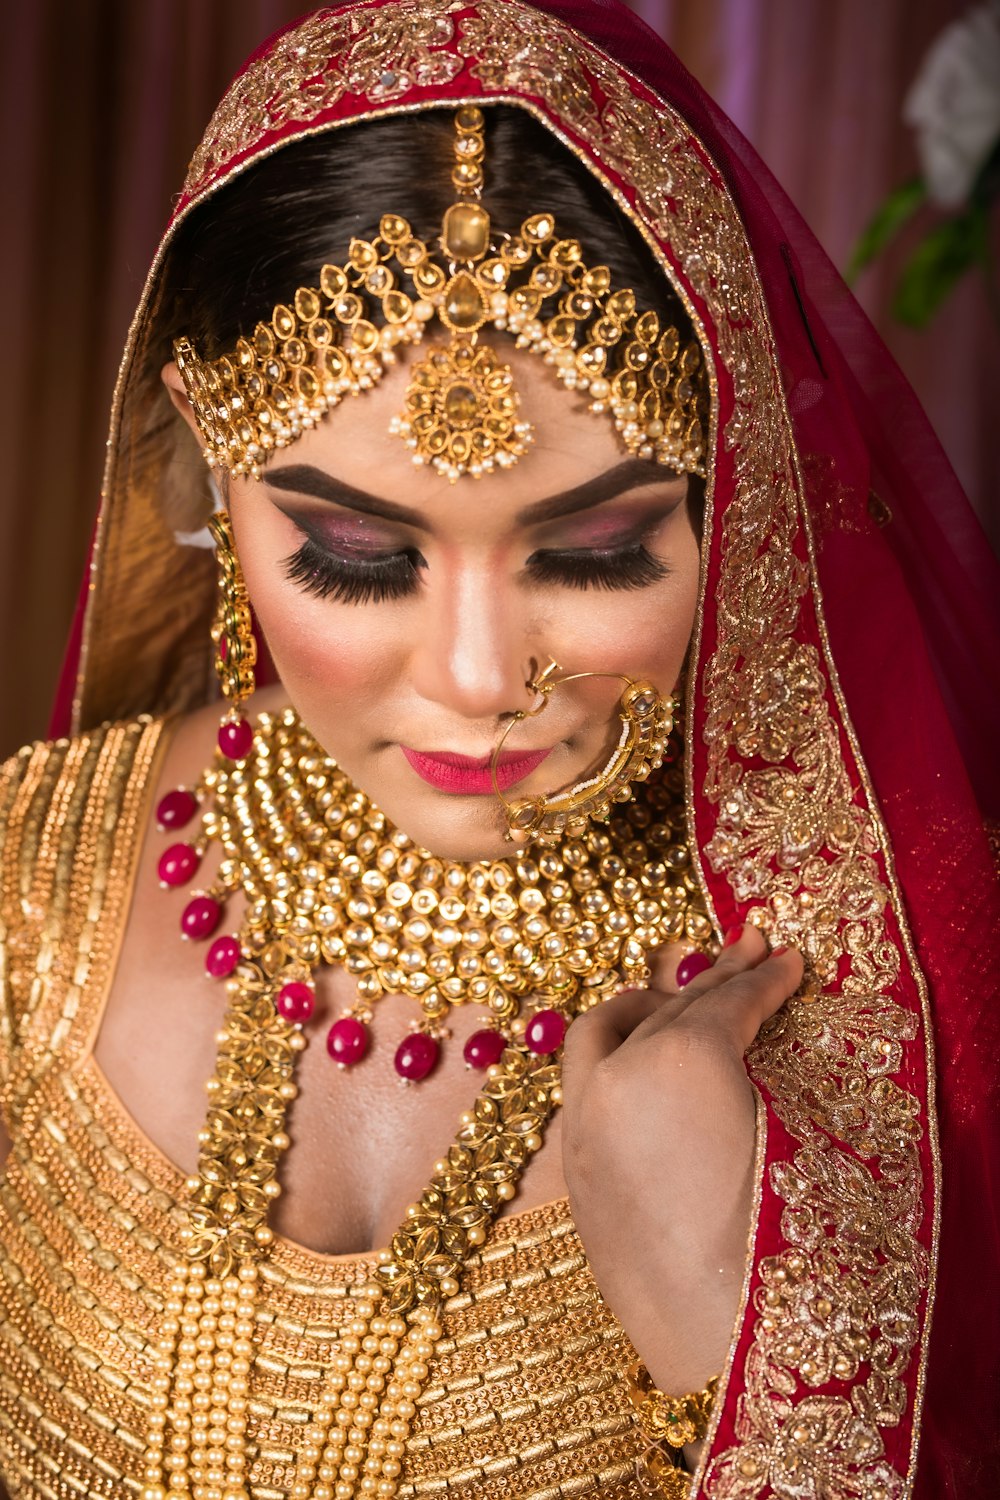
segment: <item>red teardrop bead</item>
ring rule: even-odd
[[[170,846],[161,856],[158,863],[158,875],[162,884],[169,887],[176,887],[189,883],[200,866],[200,854],[191,844],[178,843]]]
[[[202,895],[193,898],[184,909],[181,918],[181,930],[185,937],[197,941],[206,939],[215,931],[221,919],[223,908],[219,902],[210,897]]]
[[[178,788],[166,794],[157,805],[155,816],[159,827],[164,830],[171,830],[183,827],[193,818],[198,809],[198,801],[191,792],[183,788]]]
[[[676,976],[676,981],[679,988],[684,987],[700,974],[712,967],[712,962],[705,954],[698,952],[686,955],[679,963]]]
[[[224,721],[220,727],[218,735],[218,744],[221,751],[227,758],[237,761],[244,759],[249,753],[253,744],[253,727],[246,719],[241,718],[237,721]]]
[[[427,1077],[435,1067],[440,1057],[440,1045],[436,1039],[423,1032],[415,1032],[403,1039],[397,1049],[394,1060],[395,1068],[400,1077],[409,1082],[418,1082]]]
[[[297,981],[290,981],[281,988],[276,999],[276,1007],[280,1015],[291,1024],[307,1022],[312,1016],[315,1005],[315,998],[312,990],[307,984]]]
[[[538,1055],[548,1055],[557,1051],[565,1037],[567,1026],[566,1018],[561,1012],[550,1009],[537,1012],[528,1024],[525,1033],[525,1041],[530,1051]]]
[[[469,1067],[478,1070],[485,1070],[499,1061],[507,1045],[507,1040],[500,1032],[484,1028],[470,1036],[466,1042],[463,1051],[464,1060]]]
[[[330,1027],[327,1037],[327,1049],[331,1058],[341,1066],[349,1067],[357,1064],[365,1057],[369,1049],[370,1037],[367,1027],[355,1017],[343,1016]]]
[[[208,949],[205,959],[205,968],[210,977],[218,979],[228,977],[238,965],[242,956],[238,940],[229,934],[216,939]]]

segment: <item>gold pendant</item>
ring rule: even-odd
[[[513,464],[526,450],[533,437],[530,425],[518,420],[519,402],[511,371],[490,346],[477,344],[474,338],[455,338],[448,346],[436,348],[415,366],[406,394],[404,414],[393,426],[413,450],[415,461],[432,466],[453,482],[465,473],[475,477]]]

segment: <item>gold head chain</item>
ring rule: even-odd
[[[523,420],[512,370],[479,335],[487,324],[512,336],[517,347],[541,355],[568,388],[587,393],[592,411],[609,413],[630,455],[655,460],[676,472],[704,476],[706,394],[701,350],[652,311],[640,312],[633,289],[613,290],[607,265],[586,266],[578,240],[559,237],[553,214],[542,211],[525,218],[516,234],[496,231],[482,202],[485,120],[481,109],[466,105],[457,110],[453,184],[460,197],[446,210],[436,243],[417,238],[405,217],[384,213],[374,240],[351,239],[346,265],[325,264],[317,287],[301,287],[229,355],[203,360],[188,337],[174,341],[174,354],[203,437],[208,464],[257,477],[270,452],[287,446],[341,401],[376,385],[402,345],[418,343],[439,323],[447,333],[412,370],[403,411],[390,425],[412,450],[414,463],[430,465],[452,481],[466,474],[474,477],[515,464],[533,438],[531,424]]]

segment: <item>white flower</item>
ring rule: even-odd
[[[904,102],[903,117],[916,131],[923,174],[931,199],[944,207],[956,207],[964,201],[977,174],[1000,137],[1000,0],[989,0],[944,29],[926,55],[923,65]]]

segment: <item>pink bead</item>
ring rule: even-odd
[[[405,1038],[397,1049],[394,1060],[394,1066],[400,1077],[409,1082],[418,1082],[425,1078],[432,1072],[440,1057],[440,1045],[436,1039],[423,1032],[414,1032]]]
[[[315,999],[312,989],[306,984],[295,980],[285,984],[278,993],[276,1000],[276,1007],[280,1015],[291,1024],[307,1022],[312,1016],[315,1005]]]
[[[331,1057],[341,1066],[349,1067],[357,1064],[366,1056],[370,1045],[370,1037],[367,1027],[355,1017],[343,1016],[330,1027],[327,1037],[327,1049]]]
[[[216,939],[208,949],[205,959],[205,968],[210,977],[219,979],[228,977],[240,962],[242,954],[238,940],[229,934]]]
[[[235,761],[243,760],[249,753],[253,744],[253,727],[247,720],[242,718],[237,721],[224,721],[220,727],[218,735],[218,747],[225,756]]]
[[[470,1036],[466,1042],[463,1051],[464,1060],[469,1067],[479,1070],[487,1069],[499,1061],[507,1045],[507,1040],[500,1032],[484,1028]]]
[[[223,908],[219,902],[210,897],[202,895],[193,898],[184,909],[181,918],[181,929],[184,936],[193,940],[204,940],[214,932],[221,919]]]
[[[679,988],[686,986],[698,975],[704,972],[712,967],[712,961],[705,955],[699,952],[695,952],[688,955],[680,961],[677,971],[676,981]]]
[[[191,792],[181,787],[166,794],[158,803],[155,814],[158,825],[164,830],[171,830],[185,826],[194,816],[198,809],[198,801]]]
[[[197,850],[190,844],[179,843],[170,846],[161,856],[158,865],[158,875],[162,884],[171,887],[181,886],[190,882],[199,867],[200,857]]]
[[[525,1033],[525,1040],[529,1050],[538,1055],[548,1055],[558,1050],[564,1040],[567,1027],[566,1018],[561,1012],[549,1009],[537,1012],[528,1024]]]

